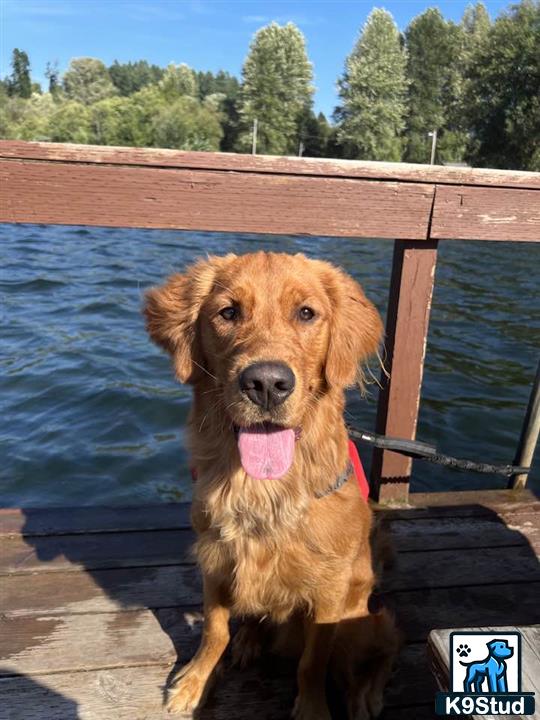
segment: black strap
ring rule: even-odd
[[[338,477],[334,484],[325,489],[324,491],[315,493],[315,497],[318,499],[325,497],[339,490],[347,481],[349,477],[354,470],[351,462],[349,461],[345,469]]]

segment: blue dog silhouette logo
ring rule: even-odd
[[[463,690],[467,693],[479,693],[483,692],[494,693],[508,693],[507,668],[506,661],[514,655],[514,648],[510,646],[507,639],[494,639],[486,644],[487,652],[486,656],[480,661],[476,660],[466,662],[459,660],[460,665],[465,666],[466,671],[463,683]],[[469,655],[470,649],[468,645],[461,644],[457,649],[457,653],[460,658]]]
[[[435,714],[449,716],[453,715],[472,716],[525,716],[534,714],[535,704],[534,693],[528,688],[523,692],[521,685],[521,634],[518,630],[502,628],[492,628],[484,630],[469,630],[449,631],[449,650],[450,680],[449,687],[441,683],[441,691],[436,694],[435,703]]]

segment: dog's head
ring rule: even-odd
[[[494,639],[488,643],[488,647],[492,656],[498,659],[506,659],[512,657],[513,653],[513,648],[509,646],[506,640],[502,640]]]
[[[382,326],[378,312],[366,298],[360,286],[348,275],[326,262],[308,259],[304,256],[260,252],[241,256],[211,257],[192,266],[185,273],[171,276],[164,286],[152,289],[147,293],[145,310],[148,330],[153,340],[172,355],[177,377],[181,382],[204,386],[213,392],[208,396],[216,410],[226,414],[239,434],[239,449],[244,467],[250,475],[279,476],[288,468],[295,436],[322,393],[354,384],[363,361],[376,352],[382,335]],[[258,472],[255,467],[256,457],[266,458]],[[268,454],[274,453],[273,470],[269,467]]]

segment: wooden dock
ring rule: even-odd
[[[186,505],[167,505],[142,508],[87,508],[39,510],[0,509],[0,607],[2,622],[0,676],[0,720],[157,720],[168,716],[162,709],[163,690],[177,657],[181,664],[190,659],[199,638],[201,597],[200,580],[189,551],[192,538]],[[540,624],[540,502],[528,491],[413,494],[408,508],[384,510],[397,550],[395,566],[384,579],[384,603],[394,608],[406,640],[387,693],[383,720],[420,719],[432,718],[435,687],[426,651],[426,637],[433,628]],[[294,668],[282,661],[264,659],[246,671],[231,670],[226,659],[214,692],[198,717],[207,720],[288,719],[294,694]]]

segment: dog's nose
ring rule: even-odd
[[[249,366],[242,371],[239,378],[240,388],[252,402],[267,410],[279,405],[285,401],[293,392],[295,385],[295,376],[291,368],[281,362],[258,362]]]

